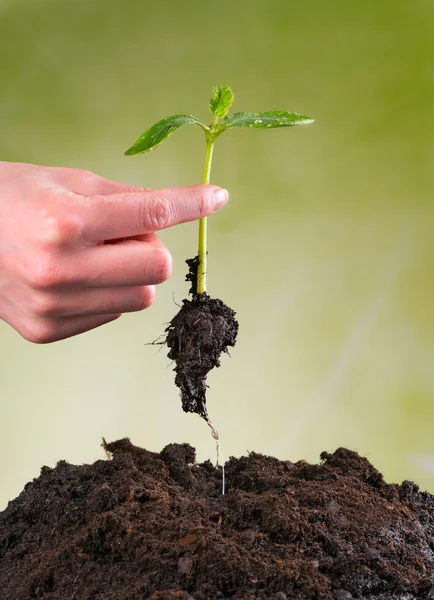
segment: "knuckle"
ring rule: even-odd
[[[173,223],[174,215],[174,210],[172,202],[166,197],[153,195],[149,200],[147,207],[147,219],[146,228],[150,231],[155,231],[166,228]]]
[[[48,215],[38,229],[38,236],[42,247],[62,246],[76,239],[80,236],[81,226],[78,218],[74,214],[60,213],[62,214]]]
[[[58,311],[58,303],[55,298],[51,295],[46,293],[37,292],[32,295],[30,302],[30,309],[33,314],[39,317],[48,317],[56,315]]]
[[[39,255],[28,267],[25,274],[25,277],[30,287],[39,290],[49,290],[61,284],[64,280],[61,274],[59,266],[56,260],[52,257],[48,255]]]
[[[208,215],[210,211],[210,208],[208,199],[203,195],[202,194],[199,198],[199,203],[198,201],[199,207],[199,214],[201,218]]]
[[[77,177],[77,181],[81,189],[87,193],[96,194],[102,193],[104,186],[105,179],[89,170],[78,170]]]
[[[89,170],[85,169],[77,169],[77,175],[81,176],[82,181],[86,183],[96,181],[102,178],[96,174]]]
[[[24,338],[33,343],[38,344],[46,344],[56,340],[56,335],[57,329],[54,324],[47,321],[41,319],[32,321],[26,325],[24,329],[21,333]]]
[[[66,181],[67,188],[77,186],[84,187],[89,183],[96,179],[98,176],[91,171],[86,169],[63,167],[59,169],[59,173],[61,176],[61,180]]]

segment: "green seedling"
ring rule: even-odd
[[[233,92],[229,86],[223,85],[214,87],[214,93],[209,104],[210,111],[214,118],[210,125],[206,125],[193,115],[181,114],[167,117],[159,121],[146,130],[130,148],[125,153],[126,157],[147,152],[155,148],[170,135],[184,125],[196,124],[204,131],[206,139],[206,147],[202,183],[206,184],[210,183],[210,177],[214,145],[218,137],[228,130],[236,128],[267,129],[289,127],[311,123],[313,119],[304,115],[284,111],[250,112],[240,112],[227,114],[234,100]],[[197,294],[207,292],[207,217],[199,219],[199,228]]]
[[[210,298],[207,292],[207,218],[201,218],[199,222],[199,233],[198,254],[196,258],[187,260],[190,269],[186,279],[192,283],[191,291],[192,299],[183,301],[183,305],[166,330],[167,334],[165,342],[170,349],[168,356],[175,361],[176,383],[181,392],[181,398],[184,411],[197,413],[207,420],[211,427],[206,408],[206,376],[212,368],[220,366],[220,355],[235,344],[238,331],[238,323],[235,318],[235,312],[218,299]],[[152,150],[170,135],[184,125],[197,125],[203,130],[206,140],[205,156],[202,183],[209,184],[213,152],[216,140],[226,131],[234,128],[271,129],[307,124],[313,121],[309,116],[285,111],[245,112],[228,113],[235,98],[230,86],[215,86],[209,106],[213,119],[210,125],[205,124],[192,115],[179,114],[162,119],[147,129],[124,154],[128,156],[144,153]],[[219,435],[212,427],[213,434]]]

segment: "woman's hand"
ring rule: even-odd
[[[25,338],[35,343],[47,343],[73,336],[117,319],[122,313],[143,310],[151,305],[155,296],[155,285],[167,280],[171,273],[171,255],[154,232],[183,222],[192,221],[211,214],[226,203],[228,196],[226,191],[214,186],[201,185],[184,188],[150,190],[111,181],[89,172],[76,169],[44,167],[24,164],[0,162],[0,316]]]

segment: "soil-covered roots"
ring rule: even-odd
[[[166,343],[169,348],[168,357],[175,362],[175,384],[180,389],[183,411],[196,413],[207,418],[206,402],[207,375],[212,368],[220,366],[220,357],[223,352],[228,353],[228,347],[233,347],[236,342],[238,330],[238,323],[235,317],[236,313],[221,300],[212,298],[207,293],[195,294],[198,262],[197,257],[186,261],[189,266],[189,272],[185,278],[193,284],[190,290],[192,300],[184,299],[180,310],[172,320],[166,330],[167,334]]]

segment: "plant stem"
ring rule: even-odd
[[[198,254],[199,264],[198,262],[197,279],[197,294],[201,294],[206,293],[207,289],[207,218],[205,217],[199,220],[199,231]],[[206,149],[203,176],[202,183],[209,185],[213,151],[215,139],[213,133],[218,117],[216,117],[207,134],[206,141]]]

